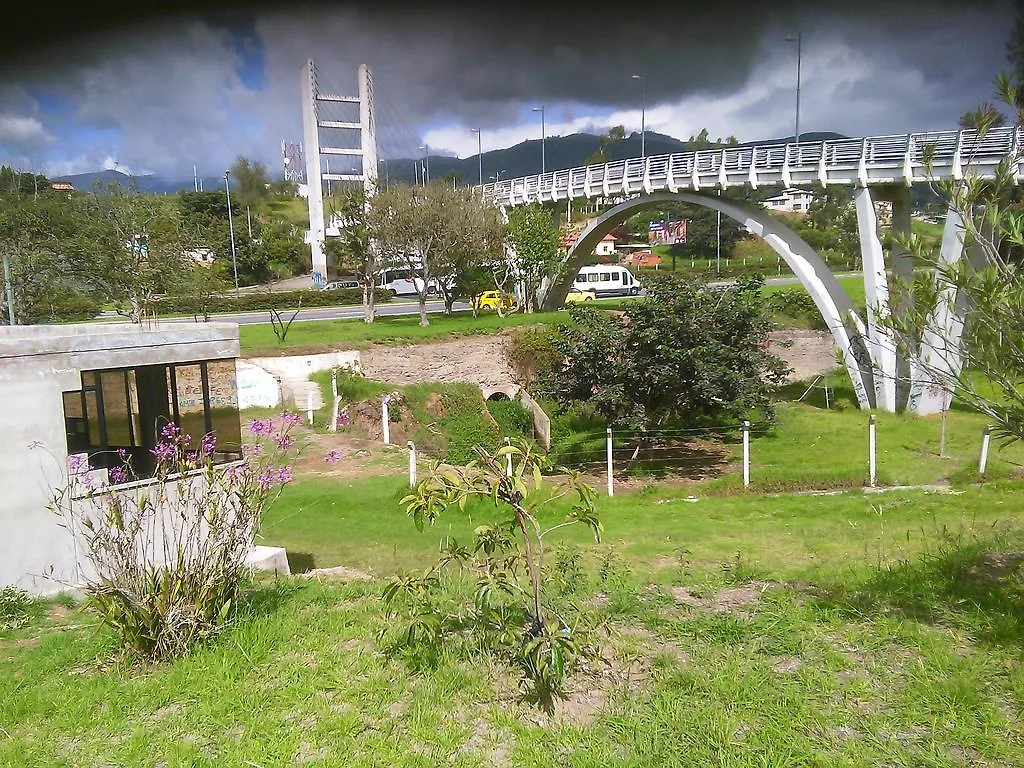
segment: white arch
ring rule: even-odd
[[[865,344],[865,327],[852,302],[828,267],[810,246],[791,229],[762,209],[749,204],[719,197],[687,192],[658,192],[630,199],[604,212],[587,227],[568,253],[562,279],[549,292],[544,307],[549,309],[560,306],[564,301],[574,277],[606,234],[640,210],[668,203],[685,202],[717,210],[744,225],[767,242],[790,267],[814,301],[843,356],[860,408],[875,407],[875,392],[870,355]]]

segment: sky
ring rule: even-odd
[[[602,132],[617,124],[639,132],[643,113],[646,129],[685,139],[706,127],[713,138],[732,135],[744,141],[794,134],[798,45],[786,37],[800,34],[800,129],[860,136],[955,128],[959,115],[992,97],[994,75],[1006,67],[1005,44],[1015,20],[1014,2],[834,0],[733,3],[520,1],[499,6],[388,2],[316,5],[154,3],[148,16],[108,0],[106,4],[66,3],[66,23],[54,25],[28,3],[25,15],[0,35],[0,162],[55,176],[112,168],[175,178],[221,174],[239,154],[265,162],[274,177],[281,174],[281,141],[301,141],[300,76],[306,59],[313,58],[322,84],[344,95],[357,95],[356,68],[365,62],[373,72],[379,154],[388,158],[418,156],[426,144],[432,153],[468,157],[477,153],[477,127],[484,152],[541,137],[540,114],[533,109],[543,104],[547,136]]]

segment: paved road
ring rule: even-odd
[[[360,305],[355,306],[308,308],[301,311],[295,322],[341,319],[361,319],[364,311]],[[237,323],[241,325],[248,324],[269,323],[269,313],[265,310],[260,311],[211,315],[212,321]],[[384,303],[377,306],[377,316],[387,316],[414,315],[418,313],[418,305],[417,301],[399,300],[394,302]],[[799,278],[791,277],[768,278],[765,282],[769,285],[778,285],[799,284]],[[428,313],[438,313],[444,310],[444,301],[434,300],[426,303]],[[176,318],[161,318],[161,322],[178,323],[194,323],[193,317],[180,317]],[[104,312],[99,320],[118,321],[123,322],[124,318],[110,312]],[[454,311],[469,311],[468,304],[461,302],[455,302]],[[859,276],[861,273],[843,273],[836,277]],[[723,281],[712,285],[728,285],[733,281]]]

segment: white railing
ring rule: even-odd
[[[908,185],[947,178],[961,178],[966,174],[992,176],[998,163],[1013,157],[1017,179],[1024,182],[1024,171],[1019,154],[1024,147],[1024,127],[993,128],[981,137],[975,130],[931,132],[823,141],[721,148],[615,161],[603,164],[567,169],[485,184],[481,193],[499,205],[516,205],[532,202],[547,202],[574,198],[631,195],[645,192],[691,190],[716,187],[811,184],[864,185],[903,183]]]

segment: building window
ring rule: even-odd
[[[192,445],[198,448],[203,435],[212,432],[216,435],[213,459],[216,464],[241,458],[241,437],[234,360],[214,360],[183,364],[155,365],[82,372],[82,390],[63,393],[68,454],[87,453],[90,467],[96,469],[123,465],[121,454],[128,456],[135,480],[152,476],[155,470],[155,460],[151,452],[161,437],[161,428],[173,421],[192,438]]]

